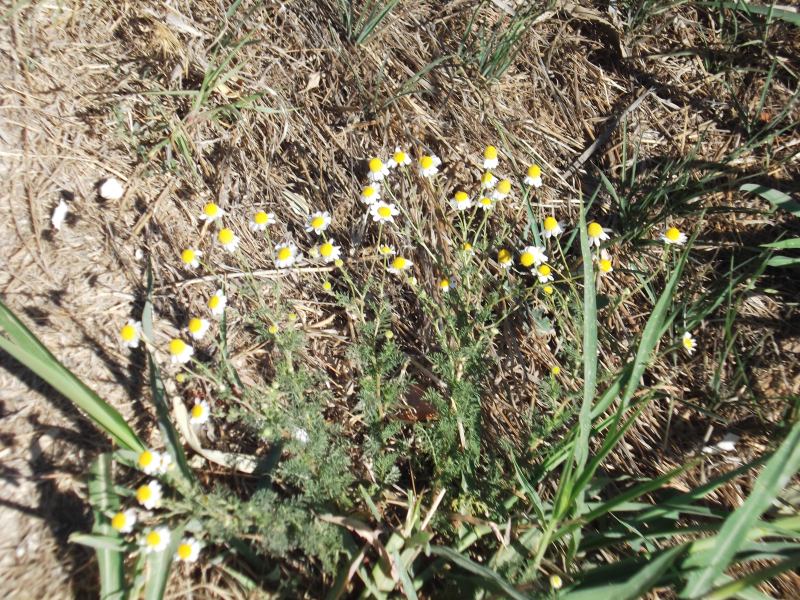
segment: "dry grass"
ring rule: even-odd
[[[210,197],[229,212],[247,214],[259,206],[278,213],[280,228],[272,237],[304,239],[303,222],[310,209],[329,210],[334,219],[333,235],[344,245],[356,270],[368,268],[360,249],[374,241],[359,218],[358,194],[367,158],[406,144],[417,154],[432,150],[444,159],[448,181],[474,185],[482,146],[497,142],[519,173],[529,161],[542,164],[548,184],[536,199],[536,212],[555,210],[567,221],[577,222],[577,195],[592,191],[591,164],[619,177],[623,164],[622,143],[636,141],[644,170],[693,152],[697,161],[716,161],[747,138],[734,103],[753,109],[758,103],[764,75],[742,70],[738,87],[707,67],[715,51],[722,62],[757,64],[749,49],[727,55],[721,29],[698,9],[686,8],[629,32],[600,7],[568,5],[537,20],[509,72],[489,86],[455,54],[475,1],[401,3],[365,47],[344,41],[335,2],[245,2],[231,19],[219,2],[171,2],[16,3],[3,9],[0,139],[3,174],[0,208],[0,292],[65,363],[143,428],[147,422],[140,368],[121,352],[109,324],[122,322],[142,300],[143,254],[153,256],[162,339],[214,290],[213,281],[190,279],[175,265],[178,252],[199,238],[198,208]],[[0,560],[0,589],[16,597],[82,595],[91,577],[84,552],[66,544],[67,531],[85,528],[89,517],[79,477],[90,455],[106,443],[48,390],[22,377],[7,359],[0,374],[5,488],[0,518],[7,531]],[[728,389],[719,410],[728,428],[745,435],[743,460],[762,452],[787,399],[800,393],[799,347],[794,283],[778,273],[769,279],[776,295],[754,294],[741,308],[741,346],[762,345],[747,365],[743,383],[726,363],[724,381],[740,381],[740,388]],[[697,450],[710,422],[685,404],[676,404],[667,430],[668,396],[701,405],[713,364],[694,363],[688,377],[678,377],[666,362],[650,372],[662,396],[612,463],[632,475],[663,473]],[[325,274],[277,275],[261,244],[240,227],[245,262],[265,279],[283,278],[285,298],[312,336],[311,365],[335,375],[335,414],[348,420],[353,403],[344,346],[350,324],[318,289]],[[524,431],[524,408],[537,400],[538,380],[550,369],[560,342],[549,335],[530,336],[510,322],[494,357],[499,378],[483,409],[496,437]],[[724,269],[730,243],[775,239],[776,225],[744,213],[709,216],[699,240],[704,259],[692,266],[694,279],[713,283]],[[236,73],[213,93],[208,106],[221,106],[264,91],[253,109],[222,117],[192,108],[188,97],[147,94],[152,91],[198,89],[210,63],[247,34],[253,42],[235,55]],[[615,313],[603,315],[603,365],[614,367],[646,318],[633,295]],[[397,315],[396,334],[424,368],[432,345],[413,303],[400,289],[388,291],[409,312]],[[765,179],[786,190],[798,177],[797,146],[797,131],[792,129],[768,147],[773,167]],[[233,360],[245,379],[260,381],[266,350],[249,342],[242,321],[230,322]],[[775,25],[772,49],[788,68],[799,68],[800,40],[796,30]],[[765,101],[764,119],[781,112],[797,86],[782,70]],[[96,183],[110,174],[126,181],[127,193],[117,204],[98,201]],[[50,231],[49,216],[60,197],[70,200],[71,217],[62,231]],[[743,154],[733,166],[741,173],[755,172],[765,163],[764,149]],[[592,212],[620,232],[611,198],[602,195]],[[446,254],[454,243],[432,218],[425,236]],[[607,284],[609,294],[635,286],[636,278],[623,270]],[[236,277],[241,267],[215,255],[210,272]],[[510,209],[501,216],[518,232],[525,228],[525,212]],[[420,279],[434,281],[438,267],[419,255]],[[705,344],[722,347],[718,324],[700,332]],[[735,506],[743,495],[740,488],[727,489],[715,500]],[[187,163],[177,151],[177,136],[185,137],[193,162]],[[427,205],[410,206],[412,213],[437,213],[434,195]],[[709,206],[729,204],[730,198],[720,194],[706,199]],[[645,248],[636,260],[645,265],[658,258]],[[443,60],[421,78],[414,76],[435,59]],[[211,573],[202,585],[228,586]],[[497,19],[500,10],[486,9],[480,18]],[[225,595],[218,587],[195,592]]]

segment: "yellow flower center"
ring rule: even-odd
[[[553,231],[558,225],[557,221],[553,216],[549,216],[544,219],[543,226],[546,231]]]
[[[509,250],[505,249],[501,249],[498,253],[498,261],[502,264],[509,262],[511,259],[511,253]]]
[[[539,165],[534,164],[534,165],[529,166],[527,173],[528,177],[532,178],[533,179],[537,178],[541,176],[541,169]]]
[[[322,244],[319,248],[320,255],[324,257],[328,257],[332,255],[334,250],[333,244],[327,242]]]
[[[332,287],[332,285],[330,281],[325,281],[322,285],[322,286],[324,290],[329,291]]]
[[[466,242],[462,244],[462,250],[466,252],[468,252],[472,250],[472,244],[468,242]]]
[[[524,267],[530,267],[534,262],[534,255],[529,252],[523,252],[520,257],[520,262]]]
[[[205,414],[205,409],[203,405],[199,404],[195,404],[192,408],[191,412],[191,416],[196,419],[200,418]]]
[[[469,200],[469,196],[464,192],[463,191],[459,191],[454,194],[454,198],[456,202],[460,204],[465,202]]]
[[[379,249],[380,254],[384,255],[388,255],[392,253],[392,248],[387,245],[382,245]]]
[[[220,296],[219,296],[215,294],[209,299],[208,303],[208,307],[211,309],[215,309],[219,306],[220,302]]]
[[[196,258],[196,254],[194,250],[190,249],[186,249],[182,251],[181,256],[182,261],[186,264],[192,263]]]
[[[497,151],[496,147],[490,145],[485,148],[484,154],[484,158],[487,159],[493,159],[497,158]]]
[[[127,518],[125,514],[121,512],[117,512],[114,516],[111,521],[111,525],[114,529],[119,531],[125,527],[127,522]]]
[[[132,324],[127,324],[121,328],[120,334],[121,338],[126,342],[130,342],[136,338],[137,332],[136,328]]]
[[[553,366],[551,369],[551,374],[555,376],[557,376],[559,373],[560,375],[560,367],[558,366]]]
[[[169,350],[171,354],[176,356],[181,354],[185,351],[187,347],[186,343],[182,340],[177,338],[170,341]]]
[[[219,207],[214,203],[207,203],[203,209],[204,214],[208,217],[212,218],[218,215],[219,211]]]
[[[490,206],[492,205],[492,201],[490,198],[486,197],[482,197],[479,202],[483,206]]]
[[[268,327],[268,332],[272,335],[274,335],[278,333],[278,328],[277,326],[273,324]]]
[[[508,194],[511,189],[511,183],[509,179],[505,179],[498,182],[497,188],[498,192],[504,194]]]
[[[234,234],[232,230],[228,228],[224,228],[219,231],[218,240],[221,244],[226,245],[231,244],[234,240]]]
[[[423,156],[420,160],[420,166],[424,169],[430,169],[433,165],[434,162],[432,157],[430,156]]]
[[[548,265],[544,264],[543,264],[538,267],[538,273],[542,276],[549,276],[551,273],[551,269]]]
[[[371,172],[375,173],[381,171],[383,167],[383,163],[381,159],[377,158],[374,158],[369,161],[369,168]]]
[[[341,267],[344,265],[344,261],[341,259],[337,259],[334,261],[334,265],[337,267]]]
[[[682,339],[683,346],[687,349],[691,349],[693,348],[695,343],[693,339],[690,337],[686,337]]]
[[[312,228],[317,229],[324,227],[325,221],[324,217],[320,216],[317,216],[312,219],[310,224]]]
[[[554,288],[552,286],[548,285],[547,285],[545,286],[544,286],[543,290],[546,294],[550,295],[554,292]]]
[[[259,225],[264,225],[268,223],[268,217],[267,213],[263,211],[258,211],[254,216],[254,222]]]
[[[392,262],[392,266],[394,269],[401,270],[406,266],[407,262],[406,258],[400,257],[396,257]]]
[[[674,227],[670,227],[665,233],[665,237],[672,242],[677,242],[680,237],[680,231]]]
[[[396,163],[401,164],[406,161],[406,153],[402,151],[398,151],[394,153],[393,158]]]
[[[157,547],[161,542],[161,536],[157,531],[152,531],[146,535],[146,544],[150,547]]]
[[[152,464],[155,458],[152,452],[146,450],[139,454],[138,460],[138,464],[140,468],[145,468]]]
[[[487,171],[483,175],[481,179],[482,184],[487,185],[485,184],[489,184],[495,179],[493,174],[492,173]]]
[[[188,324],[188,329],[191,333],[196,334],[201,331],[203,327],[203,323],[201,319],[197,318],[191,318]]]
[[[369,186],[363,189],[362,195],[367,198],[369,198],[375,195],[375,188],[371,186]]]
[[[611,271],[612,269],[612,263],[610,259],[601,259],[598,263],[599,269],[603,272],[607,273]]]
[[[180,559],[187,560],[191,557],[192,552],[192,548],[190,544],[183,543],[178,546],[177,553]]]
[[[587,230],[588,236],[591,238],[597,238],[601,236],[603,232],[603,228],[598,222],[592,222],[588,225]]]
[[[288,260],[291,256],[291,252],[290,248],[286,247],[283,247],[278,250],[277,256],[279,260],[283,261]]]
[[[383,218],[387,218],[391,216],[392,216],[392,212],[389,206],[380,206],[377,210],[378,215]]]
[[[137,500],[141,503],[143,503],[151,499],[153,495],[152,489],[148,485],[144,485],[137,488],[136,495]]]
[[[444,278],[442,279],[441,279],[439,283],[439,287],[444,289],[445,288],[449,288],[450,283],[448,279]]]

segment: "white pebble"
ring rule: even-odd
[[[125,190],[121,182],[114,178],[106,178],[100,187],[99,192],[101,197],[106,200],[115,201],[121,199]]]

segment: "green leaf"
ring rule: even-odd
[[[791,239],[787,239],[776,242],[765,244],[761,244],[761,247],[767,248],[782,249],[796,249],[800,248],[800,238],[793,238]]]
[[[477,576],[488,588],[496,590],[515,600],[529,600],[528,597],[517,590],[509,583],[494,571],[488,568],[474,562],[465,556],[450,548],[442,546],[430,546],[430,553],[446,559],[455,565]]]
[[[194,480],[194,476],[188,464],[177,432],[169,417],[170,413],[165,390],[158,366],[150,351],[148,350],[149,381],[151,390],[152,399],[155,406],[158,425],[165,444],[174,462],[185,479],[190,482]],[[154,340],[153,329],[153,311],[152,298],[153,282],[151,265],[148,261],[146,299],[142,315],[142,331],[149,340]]]
[[[800,565],[800,553],[789,556],[778,564],[763,568],[739,579],[737,579],[715,589],[704,597],[704,600],[723,600],[735,596],[739,596],[751,589],[755,586],[782,573],[794,570]]]
[[[405,565],[399,553],[395,550],[391,552],[392,561],[397,569],[404,594],[410,600],[417,600],[417,595],[412,581],[409,575]]]
[[[800,258],[788,257],[789,256],[777,255],[779,256],[774,256],[767,260],[766,264],[770,267],[781,267],[792,266],[800,263]]]
[[[95,548],[98,561],[100,584],[100,597],[104,600],[116,600],[124,597],[125,591],[123,564],[124,541],[121,536],[110,524],[106,515],[119,509],[119,499],[113,491],[113,483],[111,471],[112,462],[110,453],[102,453],[90,466],[90,477],[88,485],[89,501],[93,509],[93,517],[94,521],[92,531],[96,535],[79,537],[78,542]]]
[[[778,494],[800,467],[800,423],[796,423],[776,452],[771,457],[756,481],[750,495],[741,506],[727,519],[714,540],[713,546],[696,558],[702,568],[691,574],[686,585],[679,595],[683,598],[694,598],[702,596],[707,593],[728,565],[740,546],[746,539],[747,532],[759,521],[761,516],[770,506]]]
[[[118,553],[126,550],[128,545],[119,537],[115,537],[107,535],[101,535],[77,533],[73,533],[68,538],[69,542],[78,544],[95,549],[114,551]],[[107,570],[103,568],[102,562],[99,559],[101,576],[101,586],[102,588],[103,573]]]
[[[104,401],[52,355],[41,342],[13,313],[4,303],[0,300],[0,327],[10,337],[0,336],[0,348],[38,376],[74,404],[121,447],[138,452],[146,447],[115,409]]]
[[[559,597],[564,600],[591,600],[604,599],[625,600],[639,598],[656,585],[661,577],[687,549],[687,545],[683,544],[662,552],[650,560],[630,578],[623,582],[575,589],[564,593]]]
[[[739,189],[743,191],[757,194],[772,204],[774,208],[785,210],[791,212],[796,216],[800,216],[800,204],[796,201],[792,200],[790,196],[777,190],[756,184],[744,184]]]

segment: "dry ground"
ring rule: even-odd
[[[439,153],[453,178],[466,177],[457,165],[491,141],[515,154],[518,172],[530,161],[541,162],[549,182],[540,203],[574,220],[576,191],[583,181],[570,168],[594,163],[615,174],[622,162],[620,130],[583,160],[579,158],[626,108],[627,133],[641,144],[641,157],[655,163],[697,150],[699,159],[716,160],[745,139],[732,101],[754,108],[764,79],[744,73],[733,92],[725,78],[707,70],[703,51],[725,49],[719,28],[694,9],[685,9],[628,35],[603,4],[569,5],[538,20],[524,40],[523,50],[499,83],[484,85],[472,66],[453,57],[475,1],[402,3],[366,45],[357,47],[343,41],[335,2],[247,2],[229,19],[225,1],[50,2],[2,2],[0,94],[0,296],[27,321],[62,361],[143,429],[147,422],[141,364],[132,364],[116,341],[116,328],[140,306],[145,253],[154,256],[162,324],[181,322],[180,305],[190,305],[212,288],[207,282],[170,286],[184,277],[173,267],[177,251],[197,236],[196,214],[204,199],[213,198],[227,210],[247,212],[257,204],[275,211],[287,232],[298,231],[310,207],[329,209],[340,224],[353,212],[366,158],[402,144]],[[65,541],[69,533],[90,526],[82,477],[87,463],[108,442],[64,401],[5,357],[0,358],[0,395],[3,484],[0,493],[0,591],[7,597],[63,597],[90,592],[94,576],[89,553]],[[740,310],[751,323],[744,339],[767,340],[749,374],[757,397],[764,401],[761,421],[748,408],[730,415],[751,442],[743,454],[759,454],[766,446],[767,424],[780,418],[786,398],[798,395],[800,346],[794,301],[786,302],[787,281],[777,279],[778,295],[755,297]],[[235,118],[194,111],[184,97],[144,95],[153,90],[198,89],[216,49],[249,33],[254,41],[234,59],[239,70],[213,93],[211,106],[235,102],[255,92],[266,92],[254,105],[275,114],[245,110]],[[708,264],[714,264],[719,248],[743,235],[775,234],[771,224],[743,214],[734,228],[715,223],[700,241],[708,247]],[[708,426],[689,411],[678,411],[671,426],[676,453],[641,469],[647,473],[674,465]],[[779,113],[794,91],[793,82],[781,74],[766,100],[765,116]],[[798,32],[784,28],[777,33],[774,52],[797,70]],[[128,192],[119,203],[103,203],[97,196],[96,183],[111,174],[126,182]],[[702,366],[675,390],[698,400],[712,365]],[[550,351],[524,347],[533,370],[522,377],[532,381],[548,367]],[[61,232],[49,227],[50,213],[62,197],[70,203],[71,215]],[[769,171],[770,180],[786,189],[798,172],[796,160]],[[799,141],[791,130],[773,145],[775,156],[796,153]],[[664,429],[638,440],[636,450],[654,457]],[[181,162],[176,150],[178,134],[187,139],[196,172]],[[270,266],[252,240],[244,239],[245,250],[257,268]],[[760,169],[764,155],[749,153],[735,166],[743,171]],[[355,242],[363,231],[341,227],[336,236]],[[450,56],[420,78],[414,76],[434,59]],[[696,54],[664,56],[667,50],[698,48]],[[639,322],[611,322],[615,333]],[[745,51],[730,60],[759,62]],[[498,401],[513,408],[517,401],[513,394]],[[170,134],[173,142],[151,153]],[[302,318],[319,319],[309,308]],[[612,208],[607,198],[598,211]]]

